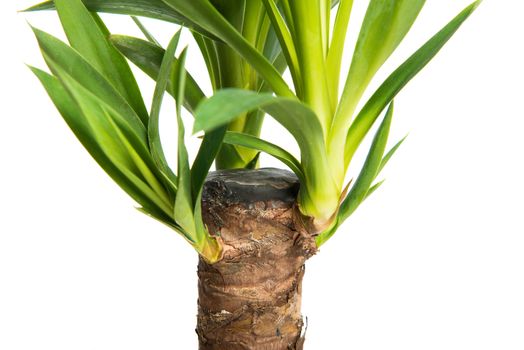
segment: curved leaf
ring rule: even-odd
[[[148,138],[150,151],[155,162],[159,168],[169,179],[173,184],[177,184],[177,178],[169,166],[166,160],[160,138],[159,125],[159,121],[161,108],[164,94],[171,77],[170,71],[174,61],[174,56],[180,37],[180,29],[172,38],[165,53],[159,72],[157,82],[154,93],[150,116],[150,122],[148,128]]]
[[[276,97],[270,94],[259,94],[253,91],[234,89],[219,90],[215,95],[201,103],[195,112],[195,125],[194,132],[203,130],[208,131],[227,124],[242,114],[260,109],[270,115],[286,128],[293,136],[299,145],[301,152],[301,162],[305,180],[300,191],[299,200],[302,204],[301,209],[303,214],[316,218],[322,221],[330,218],[336,210],[340,193],[340,188],[334,180],[328,162],[322,128],[316,115],[309,107],[295,99]],[[316,198],[315,202],[310,198]]]

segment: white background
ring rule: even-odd
[[[388,181],[308,264],[304,287],[304,313],[309,319],[306,349],[403,350],[524,349],[524,194],[523,137],[524,25],[522,21],[524,3],[520,0],[487,0],[436,58],[398,97],[392,142],[409,132],[410,136],[384,173]],[[0,122],[0,350],[91,350],[196,349],[196,254],[177,234],[133,210],[133,203],[94,163],[72,135],[24,63],[44,67],[26,20],[61,37],[55,13],[28,15],[15,13],[34,1],[5,1],[0,14]],[[377,82],[465,6],[468,0],[429,0],[412,32],[380,74]],[[296,150],[291,139],[279,128],[269,121],[263,133],[287,148]],[[128,18],[108,15],[113,32],[139,35]],[[146,20],[164,44],[176,27]],[[200,59],[193,49],[189,69],[202,80],[205,75]],[[352,40],[367,1],[356,1]],[[152,82],[140,75],[146,101],[150,101]],[[165,139],[173,139],[176,131],[164,120]],[[282,166],[266,157],[263,165]],[[198,141],[191,137],[192,152]]]

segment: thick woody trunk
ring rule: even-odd
[[[198,323],[197,330],[201,350],[297,350],[303,348],[303,322],[301,312],[301,288],[305,261],[317,251],[314,239],[301,227],[295,206],[299,183],[294,175],[286,171],[274,169],[217,171],[209,176],[204,189],[202,200],[204,221],[211,233],[219,236],[225,247],[223,259],[212,266],[201,259],[198,268],[199,284]]]

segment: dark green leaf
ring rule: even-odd
[[[112,35],[111,40],[118,50],[143,71],[156,81],[158,77],[158,73],[165,53],[164,49],[158,46],[144,40],[132,37],[117,35]],[[205,96],[193,77],[186,72],[187,75],[185,91],[184,105],[189,111],[193,113],[196,107]],[[176,96],[175,88],[170,80],[167,89],[171,95]],[[172,69],[173,71],[178,64],[178,60],[175,57]]]
[[[207,131],[191,168],[191,179],[193,200],[196,200],[202,189],[208,173],[221,148],[223,139],[227,129],[227,126],[223,126],[211,131]]]

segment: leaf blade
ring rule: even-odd
[[[428,41],[388,77],[385,82],[381,85],[364,106],[351,125],[346,137],[346,142],[344,155],[346,168],[361,142],[381,112],[387,105],[413,77],[421,71],[442,48],[446,43],[480,4],[479,0],[468,6]]]
[[[99,25],[83,4],[81,0],[55,0],[54,2],[64,30],[72,47],[108,80],[133,108],[144,124],[147,125],[148,117],[147,111],[140,91],[128,64],[125,59],[111,44],[102,29],[106,31],[105,27],[101,29]]]
[[[132,62],[154,80],[157,80],[160,68],[165,52],[163,48],[141,39],[122,35],[112,35],[111,40],[117,49]],[[192,113],[205,96],[202,90],[192,76],[186,71],[187,76],[185,89],[184,106]],[[176,97],[175,87],[170,79],[167,90],[173,97]],[[173,71],[178,64],[178,59],[174,58]]]
[[[335,232],[337,227],[343,223],[361,204],[369,191],[381,165],[387,142],[394,108],[392,102],[373,140],[370,150],[359,175],[348,194],[341,204],[337,216],[335,227],[321,234],[317,238],[317,246],[324,244]]]
[[[171,76],[170,71],[174,61],[174,55],[178,45],[181,31],[178,31],[171,40],[166,50],[159,70],[158,77],[153,96],[153,100],[150,115],[150,121],[148,127],[148,137],[149,147],[154,161],[159,168],[173,183],[177,183],[177,177],[170,168],[165,157],[160,137],[159,122],[162,103],[164,94]]]
[[[268,83],[278,95],[289,97],[295,96],[279,73],[272,64],[251,45],[247,41],[207,0],[196,0],[192,1],[182,0],[162,0],[168,5],[191,20],[217,36],[225,43],[230,46],[250,64]]]

